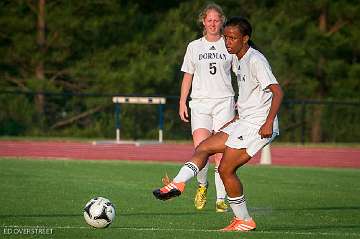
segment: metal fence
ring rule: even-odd
[[[113,94],[70,94],[45,92],[41,93],[44,98],[44,110],[40,114],[36,106],[36,96],[40,93],[30,92],[0,91],[0,136],[29,136],[72,137],[115,139],[116,135],[115,127],[116,122],[115,105],[112,101]],[[307,100],[299,100],[285,99],[279,115],[281,135],[276,141],[301,143],[314,142],[360,142],[360,102],[350,102]],[[122,139],[158,139],[159,110],[156,105],[148,104],[127,104],[121,106],[121,125]],[[163,127],[163,140],[191,140],[190,125],[182,122],[178,115],[178,96],[140,96],[145,97],[166,97],[166,104],[162,107]],[[139,96],[141,95],[124,95],[128,96]]]
[[[280,124],[282,132],[281,141],[290,142],[299,142],[303,143],[308,142],[313,142],[317,140],[321,142],[360,142],[359,138],[360,136],[360,103],[354,102],[327,101],[313,100],[291,100],[289,99],[284,101],[279,115],[280,119]]]

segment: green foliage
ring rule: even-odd
[[[201,36],[201,28],[197,22],[198,14],[207,1],[122,1],[118,0],[100,1],[87,0],[79,1],[62,1],[58,0],[46,1],[45,10],[45,46],[39,46],[37,40],[38,0],[22,1],[3,0],[0,4],[0,90],[50,92],[69,94],[86,93],[163,95],[178,95],[182,76],[180,69],[187,43]],[[352,0],[340,1],[336,0],[296,1],[278,0],[274,1],[262,0],[251,1],[237,0],[220,0],[216,2],[222,6],[227,16],[242,15],[249,18],[253,26],[253,39],[260,49],[267,57],[277,78],[283,87],[287,99],[307,99],[359,101],[360,79],[360,53],[359,4]],[[110,100],[102,100],[91,98],[64,97],[60,98],[45,96],[45,115],[36,110],[37,99],[27,99],[22,113],[15,108],[23,97],[16,96],[1,103],[11,114],[0,111],[2,134],[27,134],[31,132],[60,134],[74,130],[79,134],[85,129],[87,135],[99,136],[111,130],[99,130],[108,127],[110,117],[92,117],[67,125],[68,130],[60,129],[64,132],[48,131],[55,124],[103,104],[111,104]],[[178,131],[180,123],[175,109],[171,117],[175,117],[166,127],[172,128],[180,138],[184,135]],[[320,31],[319,20],[322,13],[326,13],[325,29]],[[44,80],[36,76],[36,69],[43,63]],[[137,127],[131,118],[125,119],[131,129]],[[20,120],[24,114],[31,114],[32,121]]]
[[[23,95],[14,97],[12,95],[2,94],[0,97],[0,106],[1,110],[0,117],[0,125],[5,127],[0,127],[0,135],[21,135],[25,134],[27,130],[31,128],[35,125],[37,125],[36,118],[36,113],[33,108],[33,104],[29,98]],[[15,109],[19,109],[19,106],[21,106],[21,110],[13,110]]]

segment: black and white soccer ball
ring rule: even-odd
[[[109,226],[113,221],[115,217],[115,208],[113,204],[111,203],[109,199],[102,197],[96,197],[94,198],[93,198],[85,205],[84,210],[84,217],[86,222],[91,226],[97,228],[105,228]]]

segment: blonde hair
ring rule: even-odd
[[[202,26],[203,26],[203,21],[206,17],[209,10],[213,10],[217,12],[219,15],[222,22],[222,24],[224,24],[226,20],[226,18],[222,9],[220,6],[214,3],[210,3],[204,7],[200,13],[198,19],[199,24]],[[203,32],[204,37],[206,35],[206,31],[204,27]],[[222,33],[223,28],[222,26],[221,31]]]

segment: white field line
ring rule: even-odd
[[[307,235],[311,236],[315,235],[324,236],[340,236],[344,237],[349,236],[355,236],[360,238],[360,233],[335,232],[307,232],[285,231],[263,231],[258,230],[252,231],[247,233],[254,234],[267,234],[290,235]],[[167,231],[190,232],[208,232],[229,233],[227,232],[222,232],[218,230],[214,229],[198,229],[164,228],[147,228],[125,227],[112,227],[108,227],[113,230],[132,231]],[[93,229],[88,226],[48,226],[50,225],[44,226],[40,226],[18,225],[3,225],[2,228],[37,228],[60,229]]]

